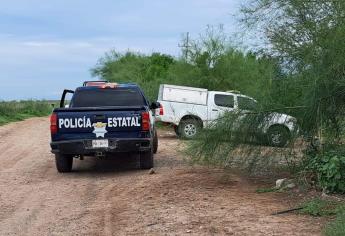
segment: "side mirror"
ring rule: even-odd
[[[153,110],[160,108],[160,103],[158,102],[152,102],[150,106],[150,109]]]

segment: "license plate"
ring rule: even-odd
[[[109,147],[109,143],[108,140],[92,140],[92,147],[95,148],[107,148]]]

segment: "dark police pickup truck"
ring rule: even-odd
[[[51,141],[50,145],[53,153],[55,154],[56,165],[58,172],[71,172],[74,158],[78,158],[83,159],[84,156],[95,156],[102,157],[120,152],[137,153],[140,155],[140,167],[143,169],[148,169],[153,167],[153,153],[156,153],[158,146],[157,134],[155,128],[153,114],[151,110],[157,109],[160,105],[156,103],[149,104],[142,91],[136,84],[123,84],[109,83],[105,81],[91,81],[85,83],[74,91],[69,90],[65,90],[61,99],[60,108],[54,109],[50,119]],[[69,105],[65,107],[65,98],[67,93],[74,93]]]

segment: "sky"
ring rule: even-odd
[[[143,53],[161,52],[179,56],[180,50],[178,46],[183,33],[190,32],[192,37],[196,37],[203,32],[208,24],[213,25],[224,24],[226,30],[230,35],[238,30],[237,15],[242,0],[116,0],[7,0],[1,0],[0,5],[0,100],[41,99],[59,99],[63,89],[73,89],[81,85],[83,81],[95,79],[91,77],[90,70],[105,53],[112,49],[119,51],[131,50]]]

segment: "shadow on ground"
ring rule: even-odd
[[[73,168],[73,172],[78,173],[101,173],[120,172],[124,172],[136,170],[139,170],[139,155],[135,154],[125,153],[120,153],[113,156],[109,156],[101,158],[95,157],[85,157],[84,160],[74,159]]]

